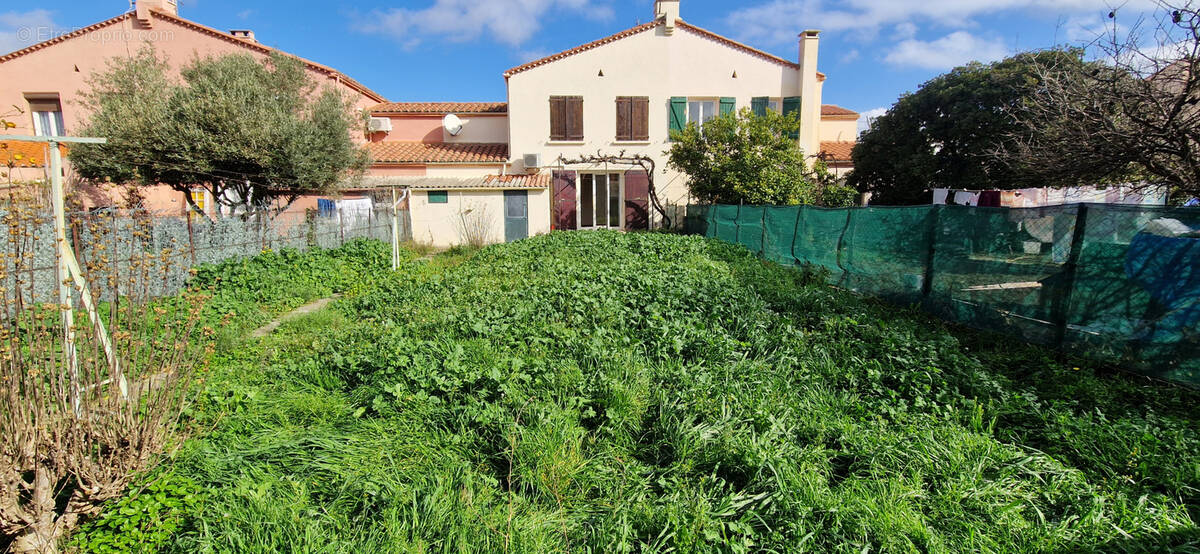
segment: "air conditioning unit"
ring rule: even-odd
[[[539,169],[541,166],[541,153],[535,153],[533,154],[524,154],[523,159],[523,164],[526,169]]]
[[[390,132],[392,129],[392,124],[390,118],[374,117],[370,117],[368,124],[368,130],[371,132]]]

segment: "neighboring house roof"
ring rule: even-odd
[[[297,60],[310,69],[326,75],[378,102],[386,102],[385,98],[359,83],[334,69],[283,51],[257,43],[235,37],[230,34],[161,11],[150,11],[154,16],[248,49],[264,54],[278,53]],[[90,33],[136,17],[136,12],[130,12],[59,36],[1,56],[0,63],[5,62]]]
[[[518,73],[544,65],[650,30],[664,24],[661,18],[655,21],[633,27],[609,36],[509,69],[503,74],[506,79]],[[676,20],[677,27],[700,35],[741,51],[785,66],[794,69],[799,69],[799,64],[762,51],[696,26],[689,24],[682,20]],[[824,80],[825,74],[818,72],[818,79]]]
[[[828,141],[820,143],[820,153],[818,157],[827,161],[838,162],[846,162],[852,160],[851,154],[856,143],[847,141]]]
[[[389,103],[382,103],[369,108],[370,113],[377,114],[455,114],[506,114],[508,110],[506,102],[391,102]]]
[[[395,187],[404,187],[416,190],[426,190],[469,189],[478,190],[531,189],[544,189],[550,186],[552,177],[548,174],[541,173],[533,175],[489,175],[473,177],[436,177],[414,176],[364,176],[359,184],[347,185],[353,189],[365,189]]]
[[[821,113],[822,117],[835,117],[858,118],[860,114],[857,112],[835,105],[826,104],[821,106]]]
[[[432,143],[400,141],[366,143],[366,147],[374,163],[393,164],[458,163],[505,163],[508,159],[508,145],[504,143]]]
[[[3,136],[0,136],[0,170],[8,169],[8,165],[11,161],[14,167],[28,168],[33,167],[45,167],[49,151],[48,144],[44,143],[8,140],[4,140]],[[61,147],[63,155],[67,154],[68,148]]]

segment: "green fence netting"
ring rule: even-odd
[[[686,231],[743,245],[767,259],[785,265],[814,265],[828,270],[830,284],[897,302],[916,303],[944,318],[974,327],[1010,334],[1026,341],[1080,353],[1154,377],[1200,387],[1200,209],[1090,204],[1039,208],[993,208],[962,206],[883,207],[828,209],[804,206],[688,206]]]

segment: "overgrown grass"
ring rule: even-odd
[[[1047,351],[949,327],[921,314],[829,289],[803,273],[761,262],[739,247],[693,237],[598,232],[555,234],[388,271],[383,263],[365,263],[335,307],[288,323],[264,341],[231,343],[221,350],[191,422],[200,432],[161,470],[200,485],[203,501],[170,538],[170,551],[471,552],[876,552],[1200,552],[1200,439],[1196,393],[1059,361]],[[347,259],[387,259],[384,245],[363,243]],[[261,285],[263,279],[222,279],[232,290]],[[284,281],[297,264],[263,271]]]

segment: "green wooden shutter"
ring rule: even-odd
[[[753,114],[757,116],[766,116],[769,105],[769,97],[753,97],[751,104]]]
[[[669,131],[674,132],[682,132],[686,126],[687,97],[673,97],[670,99],[669,122]]]
[[[731,97],[724,97],[720,99],[719,110],[719,114],[723,116],[734,112],[736,108],[736,99]]]
[[[802,103],[800,97],[788,97],[783,99],[783,115],[794,117],[798,120],[802,119],[800,111]],[[799,131],[794,131],[789,133],[789,137],[795,139],[799,138]]]

